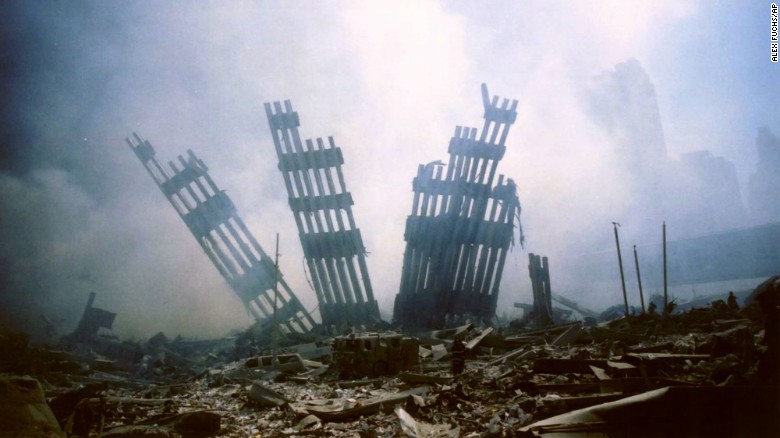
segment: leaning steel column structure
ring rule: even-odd
[[[161,166],[155,157],[155,152],[150,142],[133,133],[133,141],[125,139],[129,145],[162,192],[184,222],[211,261],[242,301],[247,310],[255,319],[263,324],[271,324],[274,313],[274,293],[277,293],[276,318],[279,325],[290,331],[309,332],[316,323],[297,298],[276,268],[274,262],[264,251],[241,219],[232,201],[224,191],[219,189],[212,179],[205,164],[191,150],[187,150],[188,158],[178,155],[180,167],[169,161],[171,175]]]
[[[293,111],[290,101],[286,100],[283,107],[281,102],[265,103],[265,110],[289,198],[289,203],[295,218],[305,258],[319,302],[319,307],[323,324],[331,325],[370,323],[380,321],[378,306],[374,297],[365,258],[366,251],[352,211],[353,200],[351,194],[347,191],[341,166],[344,162],[341,149],[336,146],[332,137],[328,137],[326,145],[322,138],[302,140],[298,131],[300,124],[298,113]]]
[[[494,317],[502,272],[507,252],[513,240],[515,217],[519,218],[520,206],[514,182],[499,174],[497,184],[493,186],[497,165],[505,153],[505,143],[510,126],[515,122],[517,101],[504,99],[499,108],[497,95],[490,99],[486,85],[482,84],[485,121],[481,133],[475,128],[457,126],[449,145],[450,162],[446,165],[438,161],[419,166],[413,182],[413,199],[411,215],[407,219],[405,233],[406,247],[404,255],[400,288],[394,304],[394,322],[409,327],[442,327],[450,320],[468,316],[488,321]]]

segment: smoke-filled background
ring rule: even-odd
[[[369,269],[381,311],[389,320],[400,279],[404,222],[411,209],[411,182],[418,164],[447,158],[447,145],[456,125],[482,126],[481,82],[486,82],[492,94],[519,100],[518,119],[510,133],[500,171],[518,184],[526,247],[515,246],[504,271],[499,312],[508,312],[515,301],[531,301],[526,252],[550,255],[554,290],[597,308],[622,301],[619,289],[594,290],[586,272],[576,269],[577,255],[614,249],[611,221],[619,221],[625,245],[659,241],[661,221],[667,220],[670,239],[776,221],[780,142],[780,66],[770,62],[770,2],[679,1],[675,2],[464,2],[418,1],[45,2],[5,1],[0,8],[0,87],[2,99],[0,189],[0,251],[2,326],[36,333],[47,318],[62,332],[72,331],[91,290],[97,293],[96,306],[119,313],[113,329],[124,338],[149,336],[162,330],[170,336],[213,337],[250,324],[251,319],[123,140],[134,131],[151,141],[163,163],[192,148],[237,205],[240,215],[270,255],[278,232],[281,237],[281,272],[309,310],[317,305],[303,267],[303,256],[262,104],[290,98],[301,119],[301,134],[306,138],[333,136],[344,153],[347,185],[355,200],[354,211],[367,248]]]

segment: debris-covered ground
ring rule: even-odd
[[[758,304],[740,309],[719,302],[667,316],[647,315],[624,317],[598,324],[568,323],[542,328],[479,328],[468,324],[457,329],[419,334],[421,362],[400,373],[342,381],[323,336],[296,354],[279,355],[277,366],[236,340],[196,344],[157,336],[137,346],[137,359],[127,360],[127,348],[114,351],[118,361],[104,345],[99,355],[90,345],[65,343],[56,347],[30,346],[24,334],[2,334],[2,436],[203,437],[317,436],[354,437],[415,436],[419,437],[548,436],[755,436],[775,433],[779,417],[776,362],[772,366],[765,327],[771,327]],[[455,337],[465,342],[465,371],[453,377],[451,352]]]

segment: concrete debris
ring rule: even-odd
[[[757,387],[689,387],[669,386],[587,408],[580,409],[531,424],[519,430],[534,436],[576,437],[583,436],[632,436],[655,437],[679,436],[694,437],[727,436],[778,436],[780,425],[776,420],[777,410],[777,396]]]
[[[258,382],[254,382],[247,390],[247,395],[251,400],[256,402],[262,406],[270,406],[275,407],[284,405],[288,402],[283,395],[264,386]]]
[[[446,348],[443,344],[438,344],[434,345],[431,345],[431,356],[433,361],[438,361],[443,358],[448,354],[448,352]]]
[[[295,408],[316,416],[324,421],[343,421],[380,412],[390,409],[395,405],[406,402],[411,396],[423,394],[429,392],[429,387],[421,386],[398,392],[383,391],[376,395],[363,393],[352,397],[345,397],[322,400],[313,400],[300,403]]]
[[[439,375],[415,373],[409,372],[403,372],[397,376],[402,382],[409,384],[448,384],[452,383],[454,377],[452,376]]]
[[[771,301],[771,295],[736,308],[714,305],[667,315],[631,315],[589,326],[576,322],[534,329],[515,325],[499,328],[468,325],[414,336],[396,333],[357,333],[332,339],[304,340],[332,347],[333,357],[320,362],[302,358],[298,353],[277,354],[277,369],[264,353],[236,359],[229,342],[203,343],[212,347],[193,349],[162,334],[136,345],[144,353],[130,372],[110,364],[117,359],[65,344],[55,346],[30,345],[22,334],[0,334],[0,361],[4,399],[2,429],[22,432],[37,427],[52,436],[156,437],[191,436],[247,437],[334,436],[500,437],[505,436],[778,436],[776,417],[780,412],[780,393],[772,369],[774,339],[765,332],[773,313],[761,308],[761,301]],[[392,341],[408,342],[415,361],[411,366],[345,380],[340,374],[348,341],[360,348],[349,350],[355,370],[372,368],[378,363],[402,363]],[[463,372],[454,376],[451,367],[455,339],[466,345]],[[282,370],[284,363],[295,363],[295,367]]]
[[[476,347],[489,335],[494,331],[493,327],[487,327],[478,335],[465,344],[465,349],[469,351],[473,350]]]
[[[336,368],[342,378],[362,377],[372,377],[396,374],[401,371],[412,369],[419,364],[419,339],[392,332],[390,333],[367,333],[359,335],[354,334],[335,338],[333,344],[333,361]],[[433,356],[437,357],[437,350],[433,349]]]
[[[274,370],[294,373],[307,371],[307,368],[301,356],[297,354],[279,354],[275,356],[270,355],[254,357],[245,361],[245,368],[253,368],[257,367],[266,371]]]
[[[321,422],[319,418],[314,415],[308,415],[301,420],[292,428],[297,432],[308,429],[311,430],[317,426],[321,426]]]
[[[401,427],[406,436],[413,438],[456,438],[460,436],[460,428],[447,425],[434,425],[416,421],[413,417],[406,412],[403,408],[397,407],[395,412],[401,423]]]
[[[35,378],[29,377],[0,375],[0,429],[5,436],[48,437],[65,437],[64,433],[46,401],[41,385]]]

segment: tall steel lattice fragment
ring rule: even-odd
[[[495,314],[501,278],[507,253],[513,241],[515,217],[519,218],[520,206],[514,182],[499,174],[497,185],[493,186],[497,166],[506,151],[505,143],[511,124],[515,122],[517,101],[504,99],[499,108],[497,95],[490,99],[486,85],[482,84],[485,124],[479,136],[476,128],[457,127],[449,145],[450,162],[446,165],[438,161],[419,166],[413,182],[413,201],[411,214],[407,219],[405,237],[407,243],[404,255],[400,289],[394,304],[394,322],[409,327],[441,327],[466,317],[490,321]]]
[[[270,325],[274,317],[280,326],[294,332],[309,332],[316,323],[299,301],[276,268],[274,261],[266,254],[239,216],[232,201],[224,191],[219,189],[212,179],[205,164],[191,150],[187,151],[188,157],[178,156],[180,167],[169,161],[170,175],[155,159],[155,152],[151,144],[134,133],[134,142],[127,138],[127,142],[162,192],[185,223],[206,254],[256,320]],[[273,297],[276,290],[276,303]]]
[[[372,323],[380,320],[377,302],[374,297],[365,258],[366,251],[352,212],[353,198],[347,190],[341,166],[344,162],[341,149],[336,146],[332,137],[328,137],[327,146],[322,138],[302,141],[298,131],[300,123],[297,112],[293,111],[291,103],[287,100],[282,108],[281,102],[264,103],[273,140],[289,198],[289,204],[293,212],[298,229],[305,258],[317,296],[323,324],[332,325]]]

